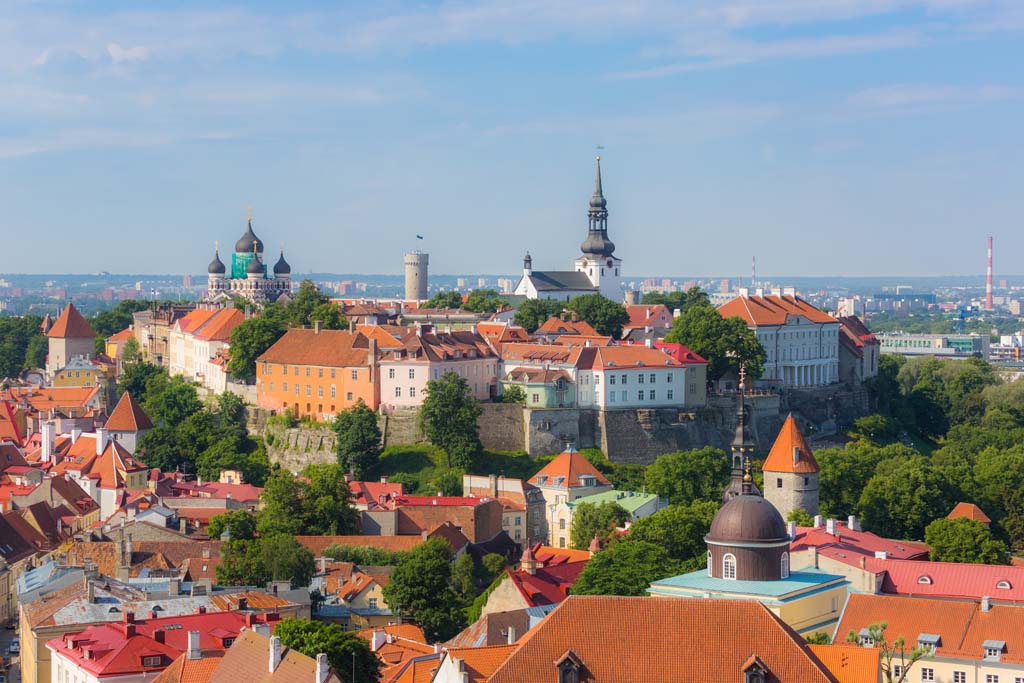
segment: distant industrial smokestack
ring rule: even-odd
[[[985,310],[993,310],[993,238],[990,234],[987,239],[987,262],[986,285],[986,293]]]
[[[751,282],[751,288],[756,287],[756,255],[752,257],[752,261]]]

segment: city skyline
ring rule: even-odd
[[[997,275],[1024,246],[1016,226],[1023,209],[1020,168],[1004,163],[1024,151],[1017,130],[1024,86],[1013,65],[1020,62],[1024,9],[1010,2],[901,1],[808,3],[783,0],[738,2],[719,3],[452,3],[337,9],[320,4],[290,5],[286,12],[260,2],[241,9],[194,4],[158,11],[145,5],[113,12],[61,3],[15,3],[0,28],[2,98],[0,152],[7,257],[0,270],[10,272],[202,273],[217,240],[228,249],[245,229],[246,206],[253,206],[253,227],[274,255],[282,241],[295,272],[400,273],[402,254],[416,246],[430,253],[432,273],[516,273],[528,249],[538,269],[568,268],[586,233],[586,203],[592,189],[593,157],[601,145],[609,224],[626,281],[664,272],[676,277],[748,276],[752,254],[765,274],[877,276],[984,273],[985,235],[994,235]],[[39,249],[41,235],[61,249]]]

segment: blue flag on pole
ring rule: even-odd
[[[416,236],[417,239],[422,240],[425,238],[422,235],[418,234]]]

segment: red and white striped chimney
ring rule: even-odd
[[[987,239],[987,262],[986,285],[986,293],[985,310],[993,310],[993,238],[990,234]]]

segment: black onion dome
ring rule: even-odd
[[[246,270],[247,274],[257,274],[262,275],[264,271],[263,270],[263,264],[257,253],[254,256],[247,266]]]
[[[258,253],[263,253],[264,249],[263,242],[253,232],[250,219],[247,230],[236,243],[235,248],[235,253],[241,254],[246,253],[253,253],[254,249]]]
[[[274,266],[273,271],[275,275],[279,275],[290,274],[291,270],[290,266],[285,259],[283,255],[283,249],[279,258],[279,259]]]
[[[615,247],[614,243],[604,235],[601,231],[591,230],[581,246],[581,251],[586,255],[607,257],[613,254]]]
[[[215,275],[224,275],[226,272],[226,267],[219,257],[219,253],[215,251],[215,256],[208,267],[208,274]]]
[[[786,523],[776,508],[764,498],[758,495],[745,494],[737,496],[726,502],[715,516],[705,540],[724,545],[742,543],[775,543],[788,540],[788,531]]]

